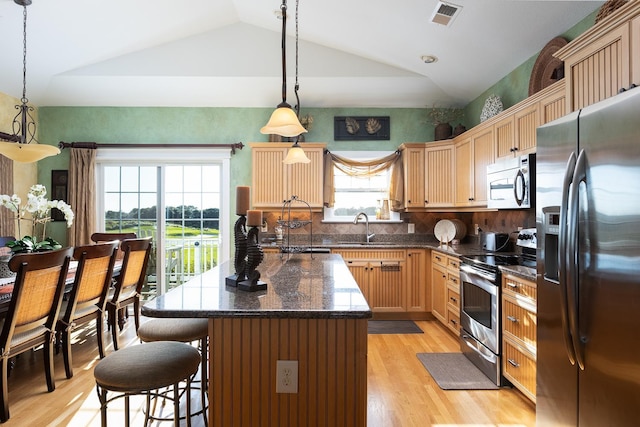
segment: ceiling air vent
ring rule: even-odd
[[[431,22],[442,25],[449,27],[462,8],[461,6],[456,5],[449,3],[442,2],[438,2],[434,11],[431,17]]]

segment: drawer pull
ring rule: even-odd
[[[435,256],[435,258],[437,261],[441,261],[441,258],[439,256]]]
[[[455,326],[457,326],[457,321],[455,319],[451,319],[450,322]]]
[[[507,316],[507,319],[512,322],[517,324],[518,320],[516,317],[512,316]]]
[[[459,302],[458,301],[455,297],[450,297],[450,300],[455,303]]]
[[[511,288],[515,288],[514,289],[518,287],[518,285],[514,283],[510,282],[506,282],[506,285]]]
[[[512,359],[508,359],[508,363],[512,365],[514,367],[519,368],[520,365],[514,360]]]
[[[458,282],[459,281],[455,278],[450,278],[450,279],[452,282],[457,284]]]

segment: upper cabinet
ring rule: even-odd
[[[287,165],[282,163],[292,143],[250,143],[252,155],[252,188],[251,195],[253,208],[268,211],[280,211],[284,201],[294,195],[308,203],[314,211],[322,210],[323,202],[323,155],[326,144],[320,143],[305,143],[301,144],[307,156],[312,161],[307,164],[299,164]]]
[[[432,143],[407,143],[402,146],[403,150],[405,197],[405,207],[408,211],[415,210],[422,210],[432,208],[453,207],[455,190],[454,159],[454,148],[453,141],[449,140],[444,142]]]
[[[456,140],[455,152],[456,194],[455,207],[463,207],[486,206],[487,202],[486,175],[486,167],[495,161],[495,142],[493,126],[479,126],[464,134],[467,136]]]
[[[632,1],[621,7],[554,54],[565,63],[566,97],[566,112],[574,111],[615,95],[622,88],[628,88],[632,83],[640,84],[640,61],[638,53],[640,46],[640,3]]]

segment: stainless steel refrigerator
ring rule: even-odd
[[[537,132],[537,162],[536,211],[538,250],[537,275],[538,279],[536,415],[538,426],[640,426],[640,89],[631,89],[620,94],[540,127]]]

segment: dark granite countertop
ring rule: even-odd
[[[536,269],[529,267],[517,265],[509,265],[505,266],[500,266],[501,271],[515,275],[529,281],[536,282],[537,280]]]
[[[202,274],[143,305],[141,311],[143,315],[151,317],[251,317],[286,318],[369,318],[373,315],[358,286],[340,255],[330,254],[305,254],[265,254],[264,260],[258,267],[263,281],[267,283],[267,290],[248,292],[225,286],[225,278],[234,272],[232,260]]]

